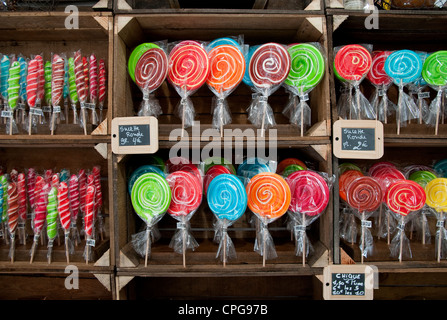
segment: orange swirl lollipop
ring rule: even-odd
[[[290,189],[286,181],[282,177],[277,174],[269,172],[263,172],[265,173],[260,173],[254,176],[246,186],[248,201],[248,207],[258,216],[268,219],[275,219],[280,217],[286,213],[291,201],[291,194]]]
[[[363,173],[357,170],[348,170],[339,176],[339,194],[340,198],[347,202],[347,191],[350,184],[356,179],[360,177],[364,176]]]

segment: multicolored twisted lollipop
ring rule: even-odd
[[[47,215],[46,218],[47,225],[48,247],[48,253],[47,257],[48,259],[48,263],[51,263],[51,257],[53,242],[56,237],[58,232],[57,227],[58,214],[57,205],[57,197],[58,191],[56,187],[52,187],[48,195]]]
[[[8,87],[9,70],[10,66],[10,59],[7,55],[3,55],[0,62],[0,92],[3,99],[4,103],[6,103],[8,98],[8,91],[7,93]]]
[[[88,95],[89,85],[89,66],[90,68],[89,62],[87,58],[88,57],[83,56],[82,58],[83,70],[84,76],[84,80],[86,92],[87,96]]]
[[[79,100],[78,98],[76,81],[75,70],[74,60],[73,57],[69,57],[71,58],[68,58],[68,83],[69,97],[73,111],[74,116],[73,117],[73,123],[77,124],[78,123],[78,119],[76,105]]]
[[[51,134],[55,133],[54,132],[55,122],[55,110],[54,112],[55,107],[60,107],[63,95],[64,83],[65,66],[65,62],[64,58],[57,54],[54,54],[52,60],[52,69],[51,92],[51,100],[53,107],[53,111],[51,127]]]
[[[18,224],[19,215],[18,212],[19,207],[18,198],[18,192],[17,188],[16,183],[12,182],[8,184],[8,223],[9,231],[11,239],[11,243],[10,254],[11,262],[14,262],[15,240],[15,234]]]
[[[79,182],[76,174],[72,174],[69,180],[69,185],[68,189],[69,195],[69,203],[70,215],[72,220],[71,227],[73,230],[74,237],[75,241],[76,246],[77,245],[79,232],[77,228],[77,217],[79,212],[80,206],[80,205]]]
[[[80,211],[85,214],[86,196],[87,182],[87,178],[86,173],[84,169],[80,169],[78,175],[79,191]]]
[[[40,190],[39,194],[37,198],[36,197],[37,201],[34,212],[33,225],[34,236],[33,243],[31,250],[31,256],[30,263],[32,263],[34,258],[35,251],[39,241],[40,235],[46,220],[47,211],[48,195],[49,190],[51,189],[50,184],[46,184],[44,183],[43,179],[36,179],[36,189]],[[44,186],[40,187],[42,184],[45,184]],[[40,176],[37,178],[41,178]]]
[[[23,173],[19,173],[17,182],[18,202],[19,207],[18,209],[19,221],[20,223],[18,229],[19,227],[19,232],[21,233],[20,237],[22,238],[24,244],[26,241],[25,228],[25,224],[27,217],[28,208],[27,203],[27,198],[26,181],[25,174]]]
[[[96,56],[92,53],[89,58],[89,62],[90,66],[89,71],[89,98],[90,102],[96,104],[98,99],[98,64]]]

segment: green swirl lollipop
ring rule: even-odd
[[[7,92],[8,90],[8,103],[9,107],[13,110],[16,108],[19,96],[20,86],[20,64],[18,61],[14,61],[11,65],[9,70],[8,87]]]
[[[148,50],[154,48],[160,48],[159,46],[153,43],[143,43],[139,45],[132,51],[132,52],[129,58],[128,63],[128,70],[129,74],[134,82],[135,82],[135,69],[138,61],[143,54]]]
[[[289,74],[284,83],[289,86],[296,87],[301,94],[309,91],[316,87],[323,77],[325,72],[325,60],[320,50],[312,44],[302,43],[303,44],[292,45],[287,49],[291,57],[291,68]]]
[[[45,100],[48,105],[51,105],[51,92],[52,68],[51,61],[46,61],[44,68],[44,77],[45,81],[44,86],[44,94]]]
[[[437,51],[428,56],[425,61],[422,70],[422,76],[427,83],[432,86],[441,87],[447,85],[447,51]]]
[[[282,174],[284,177],[288,177],[291,174],[297,171],[305,170],[304,168],[300,166],[295,164],[290,164],[292,165],[287,166],[284,170]]]
[[[416,171],[410,175],[409,180],[411,180],[417,183],[422,187],[425,188],[426,185],[432,180],[436,179],[437,177],[436,175],[429,171]]]

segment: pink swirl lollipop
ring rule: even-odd
[[[100,59],[99,64],[99,94],[98,101],[100,105],[103,105],[105,100],[106,92],[106,74],[105,63],[103,59]]]
[[[166,169],[168,173],[171,173],[179,170],[183,164],[191,164],[191,161],[185,158],[181,157],[171,157],[173,158],[169,158],[166,162]]]
[[[36,105],[37,96],[38,84],[38,66],[39,68],[38,61],[35,59],[29,61],[28,68],[28,72],[26,80],[27,82],[26,90],[27,96],[27,102],[30,108],[34,108]]]
[[[18,178],[17,184],[18,200],[18,206],[19,204],[18,213],[20,221],[24,223],[26,221],[27,209],[26,185],[25,173],[19,173]]]
[[[99,166],[95,166],[94,168],[93,166],[92,173],[96,190],[96,202],[97,212],[100,212],[103,204],[102,194],[100,176],[100,170]]]
[[[40,186],[44,181],[39,175],[36,181],[36,190],[39,190],[39,194],[36,198],[37,200],[34,212],[33,225],[34,237],[33,244],[31,250],[31,254],[30,263],[34,262],[33,261],[35,252],[41,232],[46,221],[48,198],[49,189],[51,189],[51,185],[47,182],[41,189]]]
[[[386,166],[379,169],[375,170],[374,169],[374,174],[372,175],[371,176],[377,179],[382,188],[383,196],[384,200],[382,201],[385,201],[385,197],[387,192],[390,185],[395,182],[401,180],[405,180],[405,177],[402,172],[400,172],[397,168],[393,167],[386,167]]]
[[[85,208],[84,223],[84,230],[87,237],[86,248],[85,253],[86,251],[86,264],[89,261],[91,245],[87,242],[92,238],[93,230],[94,219],[95,205],[95,198],[96,190],[94,185],[89,185],[86,190],[86,198],[85,196],[86,202]]]
[[[327,206],[329,201],[329,188],[327,183],[322,176],[315,172],[307,170],[301,170],[293,173],[286,178],[286,180],[289,185],[291,192],[291,204],[290,202],[289,210],[295,213],[304,213],[309,216],[315,216],[321,214]]]
[[[74,174],[70,177],[69,184],[69,205],[72,217],[73,217],[73,221],[76,222],[77,216],[79,212],[80,205],[79,186],[78,177]]]
[[[208,77],[209,73],[209,62],[207,53],[198,42],[186,40],[179,43],[171,50],[169,57],[169,64],[168,79],[173,85],[181,88],[187,91],[191,91],[197,89],[203,85]]]
[[[154,91],[161,86],[165,79],[168,73],[168,58],[166,54],[163,49],[157,48],[149,49],[141,56],[136,65],[135,72],[135,80],[137,85],[141,88],[143,92],[146,91],[149,93]]]
[[[80,101],[83,103],[86,101],[86,95],[87,97],[85,82],[84,68],[81,53],[80,51],[76,51],[74,55],[75,75],[75,82],[78,95]]]
[[[90,102],[96,104],[98,99],[98,65],[96,56],[92,53],[89,58],[90,67],[89,70],[89,96]]]
[[[389,85],[393,82],[392,78],[387,75],[384,69],[385,62],[386,58],[393,52],[387,51],[374,51],[372,54],[372,61],[371,68],[367,76],[368,80],[374,85],[379,86]]]
[[[186,216],[195,211],[200,205],[202,198],[202,186],[193,174],[185,171],[177,171],[168,175],[166,179],[171,189],[171,203],[168,209],[168,213],[173,216]]]
[[[266,43],[255,50],[250,60],[249,67],[249,76],[254,85],[259,88],[269,88],[275,85],[281,84],[287,77],[290,70],[291,62],[290,56],[287,50],[282,45],[275,43]]]

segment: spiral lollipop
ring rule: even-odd
[[[94,166],[92,170],[92,174],[94,179],[94,184],[96,189],[95,206],[96,210],[95,211],[95,220],[98,219],[99,227],[101,238],[102,240],[104,237],[104,231],[102,211],[103,205],[103,200],[101,182],[100,171],[100,167],[98,166]]]
[[[84,130],[84,134],[87,135],[86,126],[85,104],[87,96],[87,88],[88,88],[85,84],[84,67],[80,50],[77,50],[74,55],[74,66],[75,78],[76,90],[78,98],[81,104],[82,118]]]
[[[88,96],[89,86],[89,71],[90,65],[88,60],[87,57],[83,56],[82,59],[83,70],[84,76],[84,80],[86,93]]]
[[[171,190],[165,178],[157,173],[148,172],[140,175],[133,185],[131,193],[131,199],[132,205],[136,213],[147,225],[147,232],[144,239],[146,241],[145,252],[145,266],[147,266],[147,261],[150,254],[150,243],[152,228],[163,216],[169,208],[171,201]]]
[[[437,136],[438,130],[439,114],[441,110],[441,98],[443,90],[447,87],[447,51],[438,51],[428,56],[425,61],[422,68],[422,76],[425,81],[433,88],[438,91],[436,103],[436,116],[435,133]]]
[[[59,214],[61,224],[64,230],[65,238],[65,243],[66,255],[67,263],[69,263],[69,241],[70,227],[72,219],[70,209],[70,205],[68,194],[69,189],[66,182],[61,182],[57,191],[57,199],[58,201],[57,206],[57,210]]]
[[[79,100],[78,97],[76,81],[75,69],[74,60],[71,56],[68,60],[68,70],[69,96],[70,100],[72,109],[74,114],[73,123],[77,124],[78,120],[77,113],[76,105]]]
[[[69,185],[68,189],[69,195],[69,203],[70,215],[72,220],[71,225],[73,232],[75,241],[75,245],[77,245],[79,236],[79,232],[77,228],[77,217],[79,212],[80,206],[79,180],[76,174],[72,174],[69,180]]]
[[[36,197],[37,201],[34,212],[33,225],[34,236],[33,243],[31,251],[31,256],[30,263],[34,262],[33,261],[35,252],[40,236],[42,230],[46,220],[47,211],[48,195],[49,190],[51,189],[49,184],[45,184],[41,189],[40,186],[44,183],[43,179],[36,179],[36,188],[41,190],[37,198]]]
[[[105,63],[103,59],[100,59],[99,64],[99,85],[98,89],[99,93],[98,100],[100,113],[99,116],[99,121],[102,122],[103,118],[102,114],[105,101],[106,93],[106,72]]]
[[[247,206],[247,195],[243,184],[237,177],[231,174],[224,173],[217,176],[212,180],[208,188],[207,199],[208,205],[210,209],[218,219],[218,224],[216,232],[221,234],[221,240],[217,254],[218,257],[221,252],[222,254],[224,266],[226,265],[227,255],[227,249],[234,250],[232,243],[227,234],[226,229],[244,214]],[[229,255],[233,257],[233,252]]]
[[[11,239],[11,245],[10,252],[11,262],[14,262],[15,238],[15,234],[18,224],[19,215],[18,212],[19,207],[18,200],[18,193],[16,183],[12,182],[8,186],[8,223],[9,231]]]
[[[89,185],[86,190],[86,194],[85,199],[86,203],[85,205],[84,226],[84,230],[87,238],[85,254],[86,262],[87,265],[90,258],[90,251],[92,244],[91,245],[93,230],[94,218],[95,204],[95,200],[96,190],[94,185]]]
[[[48,252],[47,257],[48,259],[48,263],[51,263],[51,256],[52,252],[53,242],[56,237],[58,232],[57,227],[58,210],[57,209],[57,196],[58,192],[56,187],[52,187],[48,195],[47,215],[46,218],[47,225],[48,247]]]
[[[399,91],[397,123],[397,134],[400,134],[400,129],[401,125],[405,119],[404,116],[409,119],[411,119],[415,116],[419,116],[417,107],[412,99],[410,99],[408,95],[404,93],[403,89],[405,85],[414,81],[421,76],[422,68],[422,61],[420,57],[416,52],[409,50],[398,50],[388,56],[385,62],[385,71],[393,80],[395,84],[399,87]]]
[[[54,134],[55,120],[56,113],[55,108],[58,107],[60,108],[60,104],[62,100],[64,84],[65,64],[65,60],[60,56],[54,53],[52,61],[52,69],[51,92],[51,100],[53,107],[53,111],[51,129],[51,134]],[[59,112],[60,114],[60,109]]]
[[[19,229],[20,236],[23,240],[24,244],[26,240],[25,231],[25,223],[26,221],[28,208],[27,203],[27,196],[26,183],[25,174],[23,173],[19,173],[17,182],[18,202],[18,208],[19,222],[20,222],[18,227]]]
[[[5,236],[7,231],[7,226],[6,226],[8,218],[7,209],[8,211],[8,185],[9,183],[7,179],[6,175],[2,175],[1,177],[0,175],[0,182],[2,189],[2,196],[3,194],[2,203],[2,210],[1,221],[3,225],[3,230]],[[6,235],[4,239],[7,239]]]
[[[237,174],[238,176],[250,179],[256,175],[263,172],[270,172],[275,171],[269,165],[268,161],[264,159],[260,158],[247,158],[238,166],[237,170]]]
[[[302,161],[296,158],[287,158],[282,160],[278,163],[278,164],[276,172],[277,173],[281,175],[285,169],[286,168],[291,165],[297,165],[303,168],[303,169],[307,169],[307,168],[306,164]]]
[[[34,59],[29,61],[28,68],[28,72],[26,82],[27,82],[26,89],[27,98],[27,102],[30,108],[34,108],[36,105],[38,83],[38,61]]]
[[[4,103],[6,103],[8,99],[8,80],[9,76],[10,60],[8,56],[9,55],[3,55],[0,62],[0,92],[3,99]]]
[[[267,241],[270,243],[274,252],[273,241],[269,242],[271,237],[268,233],[267,224],[279,218],[286,213],[291,201],[291,194],[290,189],[286,181],[280,176],[274,173],[268,172],[260,173],[251,178],[246,187],[247,197],[247,204],[250,210],[260,218],[261,222],[261,235],[263,244],[261,253],[263,257],[263,266],[265,266]]]
[[[52,86],[52,65],[51,61],[46,61],[44,67],[44,81],[45,79],[44,88],[44,95],[45,101],[48,106],[52,106],[52,92],[51,94]]]

